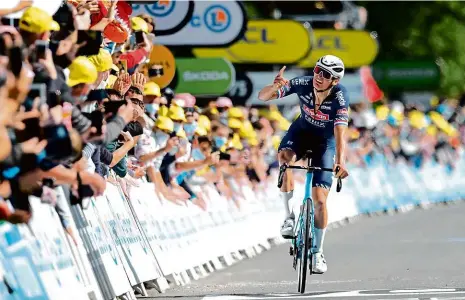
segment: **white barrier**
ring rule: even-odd
[[[104,196],[90,199],[88,207],[73,206],[71,210],[74,220],[70,226],[79,233],[77,248],[63,230],[55,210],[35,197],[30,198],[34,216],[29,225],[14,226],[7,223],[0,224],[0,280],[0,299],[113,299],[117,297],[125,299],[135,299],[135,291],[146,296],[146,288],[155,288],[162,293],[169,287],[167,280],[178,285],[183,285],[230,265],[246,257],[250,257],[270,248],[270,239],[279,238],[279,228],[284,216],[282,205],[275,185],[268,186],[255,193],[246,185],[237,192],[233,201],[221,196],[213,186],[194,187],[206,199],[208,210],[204,211],[190,202],[183,206],[158,198],[155,193],[153,184],[140,181],[137,186],[127,186],[128,200],[120,187],[109,183]],[[454,200],[465,197],[465,158],[457,159],[456,168],[451,171],[438,164],[427,164],[421,169],[415,169],[402,163],[392,166],[382,162],[374,163],[367,169],[351,168],[351,177],[345,181],[342,194],[331,190],[328,205],[330,222],[336,222],[361,214],[401,209],[406,206],[419,205],[434,202]],[[294,205],[297,209],[303,198],[302,184],[296,184]],[[241,202],[239,210],[234,201]]]

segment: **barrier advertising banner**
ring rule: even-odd
[[[247,29],[243,38],[234,44],[227,48],[220,48],[216,49],[206,48],[202,48],[194,49],[193,52],[196,57],[225,57],[233,63],[249,63],[272,64],[289,64],[296,63],[309,55],[311,45],[309,32],[301,23],[291,20],[253,20],[248,22]]]
[[[193,0],[184,0],[180,1],[172,0],[163,0],[161,1],[157,1],[152,4],[134,4],[132,5],[133,11],[132,16],[137,16],[141,14],[149,14],[156,22],[155,34],[159,39],[160,36],[173,34],[177,32],[187,25],[191,19],[194,11],[195,4]]]
[[[223,95],[228,92],[235,82],[235,70],[233,65],[225,59],[221,58],[181,58],[176,59],[177,77],[177,85],[176,89],[177,93],[189,92],[193,95],[205,95],[216,96]]]
[[[157,42],[164,45],[181,46],[204,46],[208,47],[217,46],[226,46],[232,44],[242,37],[247,25],[247,20],[245,11],[241,3],[234,1],[199,1],[195,3],[193,15],[188,24],[176,33],[157,37]]]
[[[308,68],[313,68],[316,62],[321,56],[330,54],[340,57],[343,61],[346,68],[358,68],[365,65],[370,65],[375,59],[379,51],[377,41],[371,37],[370,33],[365,31],[349,30],[315,29],[313,30],[312,45],[313,45],[309,55],[299,63],[299,67]]]

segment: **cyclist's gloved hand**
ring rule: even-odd
[[[341,164],[334,164],[333,171],[336,172],[336,169],[339,168],[335,176],[338,178],[344,179],[345,178],[349,176],[348,170],[346,169],[345,165]]]

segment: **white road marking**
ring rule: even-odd
[[[457,290],[455,289],[420,289],[416,290],[416,289],[414,290],[391,290],[390,293],[413,293],[411,292],[419,293],[423,293],[440,292],[438,293],[447,292],[453,292]]]
[[[332,298],[366,297],[368,298],[373,297],[389,297],[385,299],[419,300],[419,298],[397,298],[400,297],[410,295],[428,295],[428,294],[445,296],[447,295],[458,294],[465,295],[465,290],[459,291],[455,289],[421,289],[415,290],[412,289],[408,290],[393,290],[389,291],[385,290],[359,290],[339,292],[321,292],[317,294],[313,292],[309,294],[290,294],[286,293],[280,294],[275,293],[252,296],[226,295],[216,296],[206,296],[202,299],[209,300],[224,300],[228,299],[235,300],[244,300],[273,299],[297,299]],[[465,297],[436,297],[429,300],[438,299],[465,299]]]

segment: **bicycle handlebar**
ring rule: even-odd
[[[286,170],[287,169],[298,169],[302,170],[313,171],[317,170],[318,171],[326,171],[333,172],[333,169],[327,168],[318,167],[310,166],[306,167],[300,166],[288,166],[284,164],[280,167],[280,171],[278,179],[278,188],[281,188],[283,183],[283,177]],[[338,177],[337,181],[336,192],[340,192],[342,188],[342,179]],[[339,167],[337,167],[335,171],[335,173],[339,172]]]

